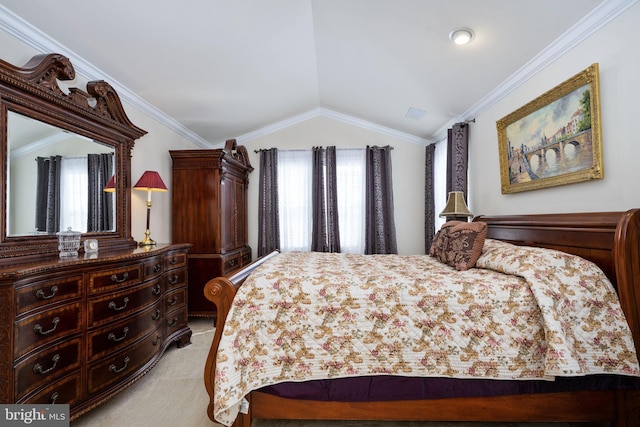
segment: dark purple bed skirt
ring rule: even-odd
[[[584,390],[640,389],[640,378],[606,375],[594,375],[584,377],[558,378],[554,381],[542,381],[536,380],[514,381],[479,379],[425,378],[389,376],[379,376],[344,378],[328,380],[317,380],[302,382],[286,382],[262,388],[259,391],[286,398],[306,400],[355,402],[433,399],[460,397],[471,397],[560,392]]]

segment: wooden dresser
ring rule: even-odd
[[[0,210],[0,403],[69,404],[72,419],[91,409],[134,382],[153,367],[170,344],[176,341],[180,347],[190,344],[191,332],[187,323],[188,243],[139,247],[131,233],[131,157],[136,140],[148,133],[130,121],[116,91],[104,80],[89,81],[84,89],[70,86],[76,72],[69,59],[59,53],[36,55],[22,67],[0,60]],[[66,153],[83,154],[101,153],[106,156],[103,166],[87,168],[88,192],[80,190],[68,194],[81,207],[86,208],[86,227],[80,230],[80,250],[77,256],[59,258],[60,232],[68,229],[64,220],[57,221],[64,208],[53,202],[62,197],[52,174],[39,174],[32,157],[62,159]],[[47,146],[27,150],[28,155],[18,155],[24,145],[33,143],[33,135],[49,135],[57,144],[31,144]],[[85,254],[82,244],[99,244],[97,254]],[[42,189],[29,197],[36,187]]]
[[[118,391],[132,383],[156,364],[167,347],[174,341],[181,347],[190,344],[191,331],[187,325],[187,253],[190,245],[181,244],[119,250],[67,259],[52,257],[27,263],[0,267],[0,400],[4,403],[70,403],[72,418],[92,408]]]
[[[169,152],[172,158],[172,241],[193,243],[189,256],[189,296],[188,307],[190,316],[215,316],[215,306],[204,297],[203,290],[208,280],[232,272],[251,262],[251,249],[248,245],[247,200],[248,176],[253,169],[249,162],[246,150],[243,146],[237,146],[235,140],[228,140],[224,149],[204,150],[174,150]]]

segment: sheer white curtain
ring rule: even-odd
[[[311,195],[312,183],[312,150],[278,150],[278,183],[280,242],[280,250],[284,252],[299,251],[309,251],[311,246],[312,217],[311,213],[312,200]]]
[[[70,227],[74,231],[87,232],[88,204],[88,171],[87,158],[64,158],[63,156],[61,170],[61,214],[60,226],[61,231],[65,231]]]
[[[278,182],[280,250],[284,252],[297,251],[309,251],[311,247],[312,217],[312,150],[278,150]],[[365,222],[365,149],[336,149],[336,160],[338,210],[341,252],[356,253],[364,253],[365,236],[364,232]]]
[[[337,149],[336,154],[338,209],[341,253],[364,253],[365,241],[365,153],[365,149]]]
[[[446,189],[447,161],[447,142],[446,139],[435,144],[434,163],[434,206],[436,218],[435,219],[435,228],[437,232],[444,223],[447,218],[442,218],[438,215],[445,207],[447,199]]]

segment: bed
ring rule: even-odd
[[[252,419],[414,420],[435,421],[506,421],[610,422],[614,426],[640,426],[640,389],[638,385],[636,353],[640,343],[640,321],[636,288],[640,289],[640,210],[634,209],[624,212],[610,212],[476,217],[473,221],[487,223],[486,248],[501,247],[501,241],[526,250],[531,247],[547,248],[583,258],[599,267],[615,290],[629,334],[630,349],[618,351],[636,363],[610,376],[606,374],[576,375],[571,378],[614,378],[614,382],[603,389],[579,381],[568,385],[562,381],[538,381],[544,388],[533,391],[510,391],[508,385],[516,382],[530,384],[534,381],[499,381],[494,378],[428,378],[434,381],[455,381],[458,389],[471,389],[465,385],[478,381],[484,381],[501,386],[503,391],[480,396],[448,395],[413,398],[409,395],[387,398],[379,396],[371,400],[330,398],[315,401],[313,396],[291,397],[271,388],[273,384],[265,383],[263,387],[251,386],[240,414],[232,424],[236,427],[250,427]],[[222,367],[216,373],[216,364],[224,365],[229,359],[220,347],[222,358],[218,358],[219,346],[224,336],[233,332],[228,317],[235,296],[245,290],[241,288],[249,276],[253,278],[281,256],[276,253],[271,253],[230,276],[211,279],[204,288],[205,296],[217,306],[216,331],[205,366],[204,381],[210,400],[208,415],[214,422],[216,374],[220,382]],[[282,381],[283,385],[298,385],[321,384],[319,388],[326,389],[326,384],[312,375],[312,382],[297,373],[291,381]],[[365,375],[365,379],[382,379],[381,388],[394,390],[397,386],[385,380],[399,377],[382,369],[380,377]],[[358,380],[357,376],[342,375],[328,381]],[[296,309],[288,306],[274,308],[283,312]],[[246,369],[262,369],[249,364]],[[412,380],[409,374],[401,380]],[[519,372],[520,378],[526,378],[526,374]]]

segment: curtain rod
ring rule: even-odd
[[[336,150],[343,150],[347,151],[347,150],[351,151],[356,150],[364,150],[364,148],[336,148]],[[287,149],[285,150],[278,150],[281,151],[311,151],[311,149]],[[253,151],[255,152],[253,153],[258,153],[265,150],[269,150],[267,149],[257,149]],[[392,151],[394,148],[393,146],[389,146],[389,147]],[[375,146],[373,146],[379,148],[381,147]]]
[[[60,156],[61,159],[85,159],[88,157],[84,156]],[[45,161],[49,161],[51,157],[56,157],[55,155],[53,156],[38,156],[45,159]],[[38,161],[38,157],[37,157],[33,159],[35,160],[33,161]]]
[[[86,154],[88,155],[80,156],[64,156],[60,155],[61,159],[87,159],[90,154],[93,154],[91,153]],[[47,160],[52,157],[56,157],[56,155],[51,155],[53,156],[39,156],[33,159],[37,161],[39,157],[43,158]],[[107,154],[114,157],[114,153],[92,153],[95,154]]]

